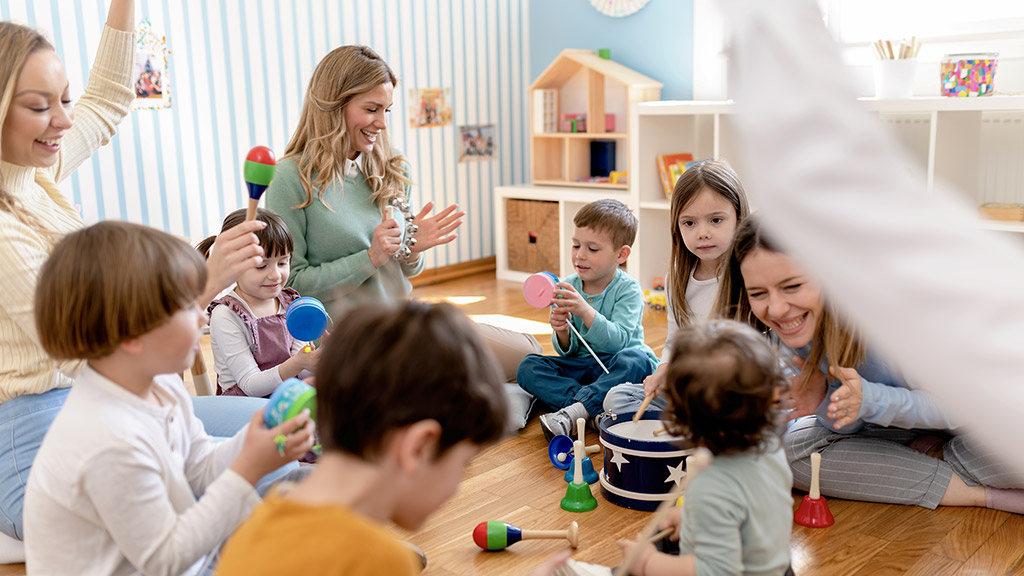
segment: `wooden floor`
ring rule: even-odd
[[[620,508],[604,500],[595,487],[598,509],[578,515],[561,510],[558,503],[566,491],[561,472],[549,464],[544,439],[535,416],[521,433],[485,450],[469,467],[459,492],[414,535],[395,530],[400,536],[422,547],[429,559],[426,576],[527,574],[534,565],[566,545],[557,541],[523,541],[502,552],[478,551],[470,536],[475,525],[486,520],[503,520],[525,529],[564,529],[573,519],[580,524],[580,545],[573,557],[580,561],[616,566],[622,559],[615,540],[634,535],[645,523],[649,514]],[[971,508],[948,508],[931,511],[915,507],[884,505],[828,499],[837,523],[830,528],[814,530],[794,525],[791,547],[793,570],[799,575],[995,575],[1024,573],[1024,516]],[[534,322],[540,330],[546,327],[546,311],[530,308],[523,300],[519,284],[496,281],[491,272],[414,290],[414,296],[424,299],[452,299],[470,315],[501,315]],[[647,341],[659,354],[665,338],[665,313],[648,311],[644,321]],[[25,574],[23,565],[0,566],[0,576]],[[537,334],[547,353],[552,352],[548,334]],[[593,456],[596,470],[603,466],[601,454]],[[206,358],[213,360],[207,344]],[[803,494],[794,492],[796,502]]]
[[[580,523],[581,542],[574,559],[616,567],[622,558],[615,540],[634,535],[645,523],[649,513],[631,511],[606,502],[595,487],[598,509],[581,515],[563,511],[558,504],[566,489],[561,472],[552,467],[546,455],[546,444],[535,416],[520,434],[484,451],[470,466],[459,493],[417,533],[401,535],[424,549],[429,559],[427,576],[526,574],[531,567],[565,545],[555,541],[523,541],[502,552],[480,552],[471,541],[472,530],[480,521],[503,520],[523,528],[564,529],[573,519]],[[1024,516],[973,508],[947,508],[931,511],[916,507],[873,504],[831,499],[827,500],[837,522],[828,529],[810,529],[794,525],[791,547],[793,570],[799,575],[875,575],[898,574],[941,575],[985,575],[1024,574]],[[469,314],[503,314],[546,324],[546,311],[530,308],[523,300],[519,284],[497,281],[488,273],[443,284],[415,289],[414,296],[432,299],[450,298],[460,299],[485,298],[461,307]],[[646,340],[660,355],[666,332],[665,312],[648,311],[644,321]],[[548,354],[552,351],[548,335],[538,335]],[[601,454],[593,458],[596,470],[602,467]],[[804,493],[794,492],[795,504]]]

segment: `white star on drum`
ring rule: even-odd
[[[678,486],[680,486],[682,481],[686,476],[686,471],[683,469],[685,465],[685,460],[680,460],[677,466],[667,466],[669,475],[665,482],[668,483],[674,483]]]
[[[616,465],[619,472],[621,473],[621,469],[622,465],[630,463],[621,452],[613,450],[613,456],[610,460],[610,462]]]

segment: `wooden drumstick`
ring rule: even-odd
[[[675,527],[668,527],[653,535],[647,539],[648,542],[653,543],[658,541],[670,535],[675,531]]]
[[[634,416],[632,421],[635,423],[639,421],[642,417],[644,413],[651,403],[654,398],[655,394],[653,393],[646,396]]]
[[[664,427],[660,427],[662,428],[655,429],[652,433],[654,436],[658,436],[667,432],[667,429]]]
[[[201,351],[197,351],[193,364],[191,368],[192,379],[195,390],[197,396],[212,396],[214,393],[208,374],[208,370],[205,364],[204,356]]]
[[[684,491],[691,479],[701,470],[709,466],[713,455],[705,448],[699,448],[694,454],[686,458],[686,466],[687,474],[680,485]],[[651,537],[662,520],[669,511],[675,507],[676,498],[671,496],[661,503],[640,533],[640,540],[645,540]],[[612,576],[623,576],[629,573],[629,569],[642,549],[639,542],[630,549],[630,550]]]
[[[586,455],[599,453],[601,449],[599,445],[591,445],[585,447],[585,453]],[[557,460],[560,462],[565,462],[572,455],[569,453],[561,452],[556,455]]]

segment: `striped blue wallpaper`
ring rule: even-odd
[[[168,40],[172,109],[133,112],[119,128],[118,136],[63,185],[65,193],[81,206],[87,223],[108,218],[137,221],[197,240],[217,231],[226,212],[244,206],[243,159],[250,146],[263,143],[282,154],[296,124],[307,82],[318,60],[335,46],[354,43],[371,45],[391,66],[400,78],[391,115],[392,143],[408,157],[414,170],[414,209],[430,201],[441,207],[456,201],[469,215],[455,243],[428,252],[426,267],[444,266],[494,254],[492,187],[528,181],[528,105],[524,100],[529,81],[528,0],[138,0],[137,19],[147,18]],[[82,92],[110,0],[0,0],[0,16],[39,28],[52,38],[65,65],[74,95]],[[451,127],[408,129],[409,88],[450,87],[453,117]],[[497,158],[489,162],[457,163],[457,126],[492,123],[497,126]]]

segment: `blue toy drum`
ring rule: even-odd
[[[658,436],[653,433],[663,427],[660,412],[648,409],[637,423],[632,422],[633,413],[607,415],[599,423],[600,442],[604,448],[604,466],[599,477],[602,493],[606,500],[620,506],[637,510],[654,511],[670,492],[676,497],[683,494],[679,487],[685,475],[685,457],[693,453],[693,449],[680,438],[664,435]]]
[[[311,342],[320,338],[328,328],[329,317],[323,304],[317,299],[310,297],[300,297],[291,303],[285,314],[286,327],[293,338],[300,341]]]
[[[275,427],[297,415],[304,409],[309,409],[311,418],[316,420],[316,393],[313,387],[296,378],[288,378],[271,394],[264,412],[264,422],[269,429]]]

